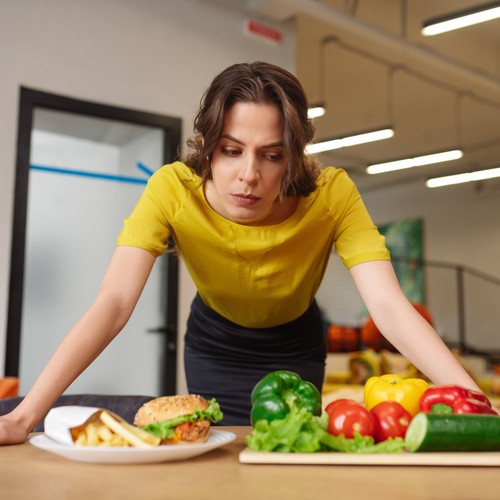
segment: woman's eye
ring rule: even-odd
[[[277,162],[281,161],[284,157],[283,153],[275,152],[267,152],[265,151],[260,154],[261,158],[268,161]],[[235,157],[240,156],[245,153],[241,149],[232,147],[222,146],[220,149],[221,153],[229,157]]]
[[[267,153],[263,156],[267,157],[265,158],[272,161],[279,161],[283,159],[283,155],[279,153]]]
[[[228,156],[236,156],[240,154],[240,152],[238,149],[223,147],[222,149],[222,153]]]

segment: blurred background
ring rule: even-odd
[[[218,72],[234,62],[265,60],[287,68],[301,79],[311,104],[322,105],[325,114],[314,119],[317,143],[329,141],[332,149],[317,153],[323,164],[344,168],[356,183],[373,218],[387,238],[400,281],[414,304],[424,307],[440,335],[485,386],[491,387],[499,361],[500,247],[500,179],[492,177],[500,166],[500,23],[498,19],[432,36],[423,36],[422,28],[438,18],[446,19],[464,11],[472,13],[497,2],[453,0],[55,0],[0,1],[0,142],[2,179],[0,186],[0,374],[20,377],[22,394],[29,388],[56,345],[93,299],[122,223],[136,201],[149,174],[174,157],[176,150],[192,132],[192,120],[204,89]],[[182,339],[194,287],[182,264],[162,258],[128,328],[71,388],[69,392],[151,393],[184,390]],[[350,382],[352,360],[360,358],[375,371],[386,367],[412,370],[375,332],[349,276],[334,253],[318,297],[330,342],[329,370],[332,383]],[[396,161],[403,160],[404,169],[392,170]],[[382,139],[374,140],[372,133],[382,130]]]

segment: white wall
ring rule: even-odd
[[[15,171],[15,156],[19,86],[23,86],[72,97],[179,117],[183,119],[183,139],[190,135],[192,120],[203,91],[217,73],[229,64],[260,59],[282,65],[293,72],[295,56],[293,27],[281,27],[284,37],[280,46],[243,35],[244,16],[236,11],[221,9],[216,4],[195,0],[22,0],[15,2],[0,0],[0,235],[0,375],[4,368],[6,325]],[[180,329],[184,327],[194,288],[183,267],[181,272]]]

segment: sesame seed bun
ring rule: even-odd
[[[165,396],[157,398],[145,403],[137,412],[134,420],[134,424],[141,427],[152,423],[166,420],[170,420],[177,417],[191,414],[197,409],[204,409],[208,408],[208,403],[203,397],[196,395],[176,395],[174,396]]]

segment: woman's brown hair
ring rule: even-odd
[[[233,64],[216,76],[202,98],[200,108],[194,120],[194,131],[196,135],[188,140],[187,144],[191,151],[184,161],[201,177],[203,182],[211,178],[211,158],[221,134],[225,113],[237,102],[260,104],[275,105],[281,114],[284,129],[283,140],[288,164],[281,183],[280,196],[306,196],[315,190],[319,167],[315,158],[304,154],[305,145],[313,139],[315,129],[307,115],[308,105],[304,90],[296,77],[282,68],[265,62]]]

